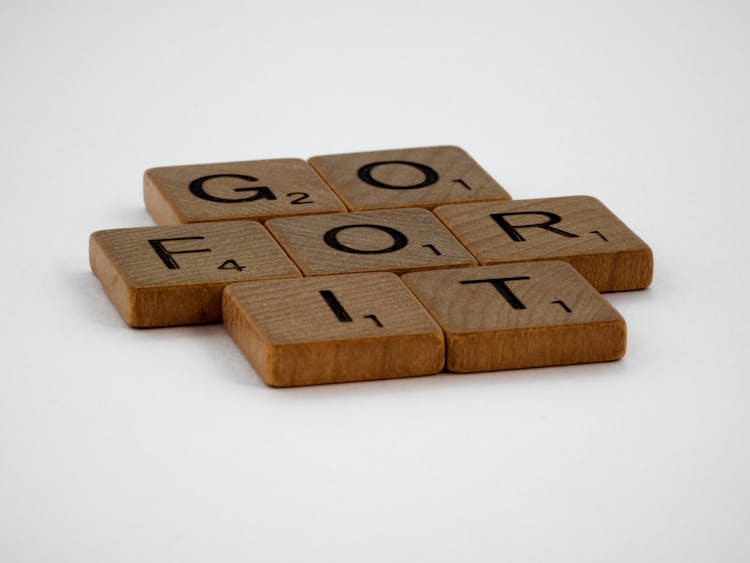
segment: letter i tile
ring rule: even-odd
[[[443,332],[431,316],[397,276],[390,272],[323,276],[291,280],[276,280],[235,284],[224,289],[223,318],[228,331],[258,373],[268,385],[280,387],[413,376],[433,374],[442,370],[445,358]]]

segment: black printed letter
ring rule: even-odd
[[[406,161],[383,161],[379,162],[371,163],[361,167],[358,171],[358,177],[364,182],[376,187],[388,189],[414,189],[426,187],[437,182],[439,178],[437,172],[428,166],[418,163]],[[402,186],[387,184],[375,179],[372,175],[372,171],[376,166],[397,164],[409,166],[415,168],[424,174],[425,180],[417,184],[406,186]]]
[[[340,322],[352,322],[352,318],[331,290],[321,290],[319,293],[334,314]]]
[[[523,280],[529,280],[529,277],[512,277],[508,278],[499,278],[461,281],[460,284],[467,284],[490,283],[505,299],[509,303],[513,309],[521,310],[526,308],[525,306],[511,290],[507,286],[505,282]]]
[[[175,251],[169,251],[164,247],[162,243],[168,241],[197,240],[202,240],[205,238],[201,236],[197,236],[193,237],[185,237],[161,239],[149,239],[148,241],[154,250],[160,258],[169,269],[179,269],[179,266],[171,256],[175,254],[193,253],[204,252],[209,252],[211,249],[199,249]]]
[[[342,226],[331,229],[324,234],[324,241],[328,246],[341,251],[356,254],[380,254],[394,252],[403,248],[408,244],[408,239],[404,234],[397,230],[386,226],[371,224],[360,224],[356,225],[350,225]],[[382,231],[388,234],[392,237],[394,242],[391,246],[377,250],[362,250],[349,247],[340,243],[337,237],[340,232],[352,228],[370,228]]]
[[[203,186],[205,182],[212,179],[225,177],[230,178],[236,178],[252,182],[259,181],[252,176],[233,174],[216,174],[202,177],[190,182],[189,189],[192,194],[202,199],[214,202],[227,203],[232,203],[253,201],[263,199],[273,200],[278,199],[267,186],[234,188],[234,192],[255,192],[254,195],[244,198],[240,198],[230,199],[213,196],[206,192]]]
[[[561,217],[553,213],[540,211],[538,212],[520,212],[494,213],[489,216],[510,236],[513,241],[526,241],[517,229],[526,228],[540,228],[561,236],[573,238],[577,238],[579,236],[550,226],[561,221]],[[540,223],[525,225],[512,225],[504,218],[516,215],[541,215],[547,217],[548,221]]]

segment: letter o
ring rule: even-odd
[[[434,184],[438,181],[439,177],[436,171],[430,167],[419,163],[407,161],[382,161],[368,164],[363,166],[358,170],[357,175],[363,182],[376,187],[388,189],[414,189],[423,188]],[[373,169],[379,166],[387,164],[399,164],[409,166],[415,168],[424,174],[425,179],[420,183],[408,186],[398,186],[387,184],[375,179],[372,175]]]
[[[355,225],[347,225],[333,228],[326,232],[323,238],[325,243],[336,250],[354,254],[383,254],[397,251],[405,247],[408,243],[407,237],[399,231],[390,227],[372,224],[359,224]],[[341,243],[338,239],[339,232],[352,228],[372,228],[386,233],[393,238],[393,243],[391,246],[377,250],[364,250],[352,248]]]

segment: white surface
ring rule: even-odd
[[[0,384],[0,560],[4,562],[293,562],[297,561],[742,562],[750,560],[750,382],[745,360],[748,343],[749,36],[750,11],[746,2],[586,2],[568,3],[422,2],[198,3],[37,3],[5,0],[0,6],[0,182],[2,186],[2,348]],[[96,229],[153,224],[141,204],[141,173],[148,166],[317,154],[445,143],[462,145],[517,198],[591,194],[601,199],[654,248],[655,282],[647,291],[608,295],[629,323],[629,351],[618,363],[281,390],[266,388],[220,326],[132,331],[124,325],[87,267],[87,236]]]

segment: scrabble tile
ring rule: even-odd
[[[562,260],[572,264],[598,291],[617,291],[639,289],[649,286],[653,275],[653,256],[649,247],[596,198],[584,196],[565,197],[447,206],[435,209],[435,213],[483,265],[542,260]]]
[[[392,271],[398,273],[414,270],[473,265],[477,264],[472,256],[440,222],[431,212],[423,209],[390,210],[271,219],[266,226],[306,276],[373,271]]]
[[[447,369],[456,372],[471,372],[606,361],[618,359],[624,355],[626,344],[626,324],[616,310],[567,263],[551,261],[408,273],[402,278],[446,333]]]
[[[311,157],[309,162],[321,176],[338,194],[350,210],[358,211],[376,209],[415,207],[431,208],[443,204],[475,201],[504,200],[510,199],[509,194],[461,148],[452,146],[433,147],[341,154]]]
[[[137,327],[148,327],[217,322],[221,320],[221,293],[224,286],[234,282],[260,279],[302,277],[298,270],[260,223],[249,221],[236,221],[190,225],[103,230],[93,233],[90,238],[90,261],[92,270],[99,279],[108,296],[128,324]]]
[[[250,161],[192,165],[151,168],[144,173],[144,199],[148,210],[158,225],[165,225],[212,221],[246,219],[264,220],[271,217],[288,216],[345,211],[345,207],[338,198],[306,162],[300,159],[275,159]]]
[[[397,276],[390,273],[368,273],[234,284],[226,288],[223,300],[224,322],[228,331],[261,377],[271,386],[292,386],[402,377],[433,374],[442,370],[445,356],[443,333],[435,322]]]

